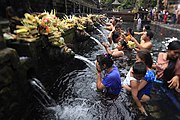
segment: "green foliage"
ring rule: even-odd
[[[153,7],[155,7],[157,3],[157,0],[117,0],[122,4],[118,6],[118,9],[132,9],[133,8],[138,10],[140,7],[148,8]],[[104,4],[108,5],[107,8],[108,6],[111,7],[109,5],[113,2],[115,1],[113,0],[101,0],[101,3]]]
[[[101,3],[107,3],[105,4],[111,3],[115,0],[101,0]]]
[[[133,8],[134,6],[135,0],[123,0],[121,3],[120,7],[126,9]]]

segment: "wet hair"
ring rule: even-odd
[[[134,74],[138,74],[145,75],[147,70],[146,67],[145,63],[143,62],[135,62],[133,65],[133,70]]]
[[[106,68],[108,68],[112,67],[113,63],[112,55],[105,53],[106,54],[97,55],[97,58],[96,58],[102,70],[102,65],[105,64],[106,64]]]
[[[121,24],[119,23],[118,22],[115,26],[115,28],[121,28]]]
[[[116,23],[120,22],[121,21],[117,18],[114,18],[114,19]]]
[[[171,42],[170,42],[168,46],[168,50],[179,50],[180,48],[180,41],[173,41]]]
[[[129,49],[129,48],[126,41],[122,40],[117,41],[123,46],[125,50]]]
[[[144,27],[146,30],[147,32],[147,30],[151,30],[151,29],[149,25],[144,25]]]
[[[128,32],[133,36],[134,36],[134,32],[132,28],[127,28],[127,32]]]
[[[146,65],[147,66],[150,68],[152,67],[153,62],[152,57],[150,53],[147,49],[143,49],[138,51],[137,50],[137,54],[139,58],[143,61],[144,61],[144,62]]]
[[[151,39],[152,39],[154,35],[152,31],[150,30],[148,30],[146,35]]]
[[[173,59],[169,60],[167,68],[164,70],[163,79],[166,81],[168,81],[172,79],[175,74],[175,68],[177,59],[175,60],[171,60]],[[168,50],[179,50],[180,48],[180,41],[173,41],[171,42],[170,42],[168,46]]]
[[[168,63],[168,67],[164,70],[163,79],[166,81],[168,81],[172,79],[175,74],[175,69],[176,61],[174,60],[170,60]],[[168,82],[164,82],[165,84]]]

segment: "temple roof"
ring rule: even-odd
[[[111,4],[114,5],[120,5],[119,1],[117,0],[116,0]]]

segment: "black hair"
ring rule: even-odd
[[[112,67],[113,63],[112,55],[105,53],[106,54],[97,55],[97,60],[102,70],[102,65],[105,64],[106,64],[106,68],[108,68]]]
[[[115,26],[115,28],[121,28],[121,24],[119,23],[118,22]]]
[[[152,39],[154,35],[152,31],[150,30],[148,30],[146,35],[151,39]]]
[[[135,62],[133,66],[133,70],[134,74],[140,74],[145,75],[147,70],[146,67],[145,63],[143,62]]]
[[[143,60],[147,67],[148,66],[150,69],[152,66],[153,62],[152,57],[150,53],[147,49],[143,49],[138,51],[137,50],[137,54],[140,59]]]
[[[168,81],[172,79],[175,74],[175,69],[176,61],[174,60],[170,60],[168,63],[168,67],[164,70],[163,79],[164,81]],[[166,84],[167,86],[167,82],[163,82]]]
[[[168,50],[179,50],[180,48],[180,41],[173,41],[171,42],[170,42],[168,46]]]
[[[149,25],[144,25],[144,27],[146,30],[147,32],[147,30],[151,30],[151,29]]]
[[[175,68],[177,59],[175,60],[171,60],[173,59],[169,60],[167,68],[164,70],[163,78],[165,81],[168,81],[172,79],[175,74]],[[168,46],[168,50],[179,50],[180,48],[180,41],[173,41],[171,42],[170,42]],[[167,82],[164,83],[166,84]]]
[[[125,50],[128,50],[129,48],[126,41],[122,40],[117,41],[120,42],[122,46],[123,46]]]
[[[132,28],[127,28],[127,32],[128,32],[133,36],[134,36],[134,32]]]
[[[116,18],[114,19],[117,24],[120,20]]]

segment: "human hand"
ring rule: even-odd
[[[179,94],[180,92],[180,88],[175,88],[175,89]]]
[[[148,116],[148,115],[145,110],[143,106],[142,106],[138,108],[141,112],[143,114],[146,116]]]
[[[96,60],[96,68],[97,72],[99,72],[100,74],[101,70],[101,69],[99,64]]]
[[[103,42],[102,45],[106,48],[110,47],[108,46],[110,45],[105,42]]]
[[[121,33],[122,36],[125,40],[126,36],[124,33]]]
[[[179,88],[178,90],[179,86],[179,77],[177,76],[175,76],[169,81],[166,82],[170,84],[169,85],[168,87],[171,89],[176,88],[174,89],[178,92],[179,91],[180,92]]]

